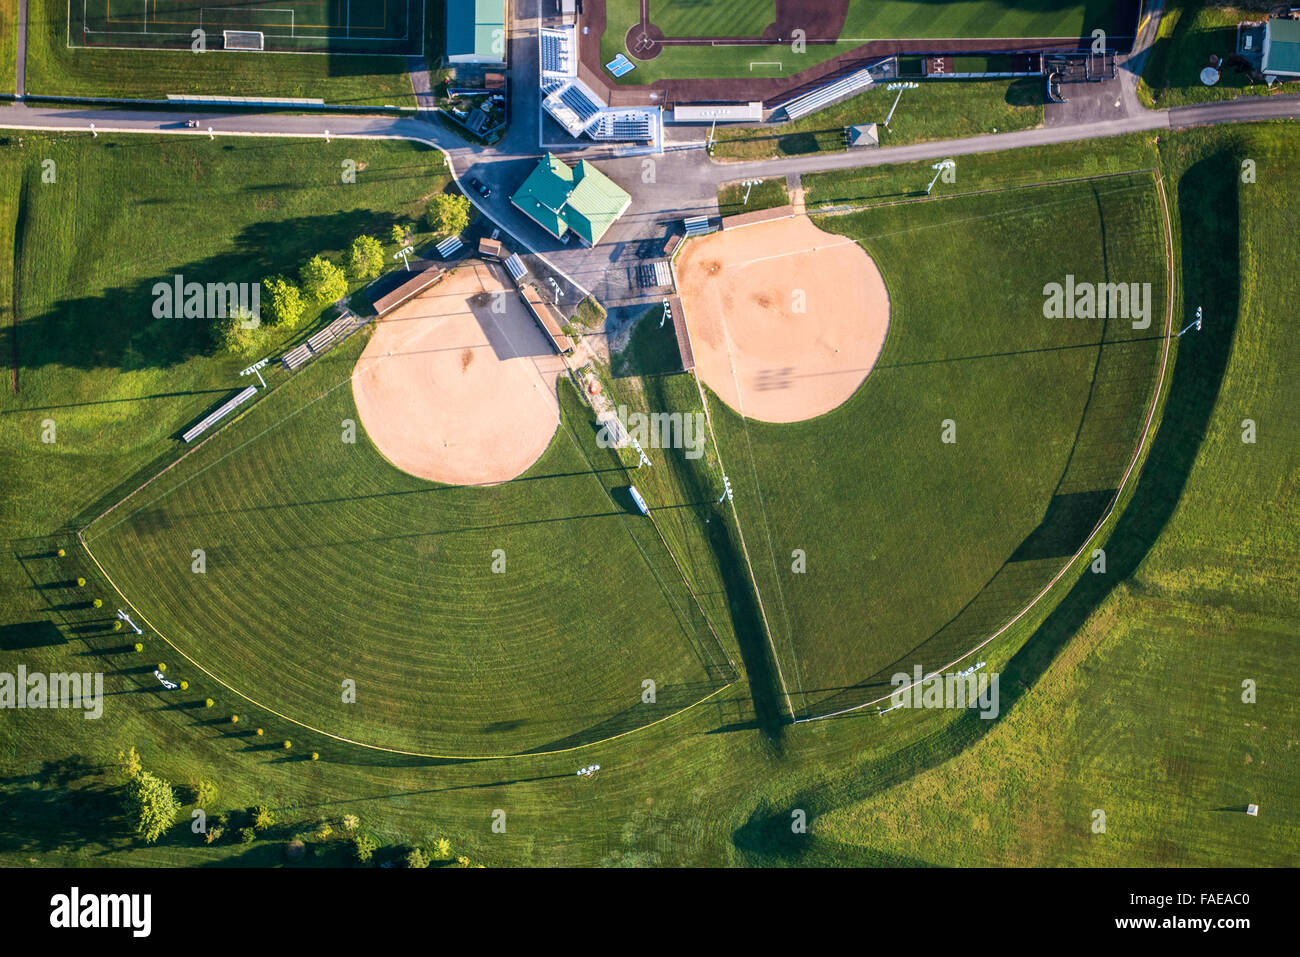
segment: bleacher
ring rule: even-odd
[[[581,84],[575,83],[569,83],[558,95],[559,100],[575,114],[584,125],[601,111],[603,104],[593,98]]]
[[[454,235],[443,240],[436,245],[436,249],[442,259],[447,259],[454,255],[462,249],[464,244],[459,235]]]
[[[629,140],[648,141],[654,139],[654,116],[652,112],[643,110],[621,110],[602,113],[594,126],[588,131],[591,138],[597,140]]]
[[[255,394],[258,389],[254,386],[249,386],[244,389],[183,433],[183,440],[188,443],[201,434]]]
[[[847,75],[791,100],[784,105],[784,111],[788,119],[795,120],[867,88],[875,81],[871,66]]]
[[[685,234],[687,237],[702,235],[715,231],[707,216],[694,217],[683,219],[683,226]]]
[[[344,314],[303,343],[281,357],[281,362],[288,371],[293,371],[311,359],[329,350],[355,330],[364,324],[365,320],[346,309]]]
[[[569,30],[544,29],[539,31],[539,38],[541,69],[546,74],[576,75],[574,58],[572,51],[572,35]]]
[[[512,254],[503,263],[512,280],[517,284],[529,273],[520,258],[517,254]]]

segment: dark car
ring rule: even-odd
[[[484,199],[490,198],[491,194],[490,188],[478,179],[474,177],[469,177],[467,181],[470,187]]]

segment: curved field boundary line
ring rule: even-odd
[[[729,502],[747,567],[776,670],[792,721],[796,720],[790,694],[784,678],[779,656],[775,648],[771,630],[745,541],[739,517],[733,498]],[[707,401],[699,377],[691,373],[697,385],[709,430],[722,474],[726,476],[726,469],[722,459],[720,446],[716,438]]]
[[[177,646],[133,605],[99,561],[78,530],[77,538],[91,560],[125,604],[133,610],[142,622],[179,655],[208,678],[231,693],[270,714],[308,731],[339,742],[371,750],[404,756],[431,759],[472,761],[501,760],[562,754],[600,745],[640,732],[681,715],[706,702],[731,686],[735,681],[729,682],[692,704],[639,727],[598,740],[561,749],[500,754],[449,754],[424,752],[394,748],[363,742],[330,732],[284,714],[240,691],[205,668]]]
[[[1174,249],[1168,201],[1160,173],[1153,171],[1154,184],[1161,201],[1167,263],[1167,307],[1161,368],[1141,436],[1115,495],[1087,538],[1075,554],[1024,608],[999,629],[967,652],[923,677],[874,700],[823,715],[794,719],[796,724],[837,717],[877,705],[934,677],[962,662],[1005,633],[1033,609],[1077,563],[1112,516],[1148,446],[1156,413],[1163,395],[1170,351],[1173,341],[1174,285]]]

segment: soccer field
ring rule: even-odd
[[[1025,607],[1081,547],[1114,497],[1141,435],[1160,362],[1167,285],[1160,211],[1149,172],[1083,182],[881,208],[850,215],[818,217],[820,227],[858,239],[882,271],[890,293],[890,330],[883,353],[862,388],[840,408],[807,422],[777,425],[747,420],[712,398],[714,421],[791,708],[800,718],[838,712],[889,695],[894,673],[942,669],[974,649]],[[1151,319],[1145,330],[1119,319],[1046,319],[1044,286],[1067,278],[1150,283]],[[806,555],[806,571],[793,568],[796,550]]]
[[[249,49],[225,38],[226,31],[259,33],[266,50],[292,52],[378,53],[419,55],[422,51],[423,0],[383,0],[369,3],[362,0],[314,0],[306,3],[262,0],[236,4],[210,3],[205,0],[72,0],[69,6],[69,44],[91,47],[129,47],[151,49],[191,49],[198,31],[202,31],[208,50]]]

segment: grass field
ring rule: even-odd
[[[847,149],[844,132],[846,126],[877,122],[881,146],[900,145],[924,141],[1035,128],[1043,122],[1041,82],[1032,78],[1012,81],[934,81],[905,92],[887,130],[883,123],[897,95],[880,86],[798,120],[772,127],[749,127],[727,126],[715,131],[714,158],[746,160],[824,152],[841,152]]]
[[[400,56],[361,56],[342,53],[297,56],[216,52],[198,55],[187,51],[90,49],[68,46],[68,8],[64,0],[29,0],[27,87],[30,96],[47,95],[164,99],[167,94],[193,94],[292,97],[322,97],[330,105],[363,107],[415,105],[404,58]]]
[[[1132,33],[1127,13],[1119,23],[1116,10],[1127,5],[1108,0],[1033,0],[1027,3],[1006,3],[995,0],[944,6],[942,13],[923,0],[851,0],[838,43],[810,45],[804,53],[794,54],[788,44],[765,46],[668,46],[652,60],[637,63],[637,68],[618,81],[625,84],[647,84],[661,78],[688,78],[792,75],[874,39],[1011,37],[1079,37],[1098,26],[1115,35]],[[650,0],[650,21],[670,36],[758,36],[774,18],[775,8],[771,0],[707,0],[703,3],[684,0]],[[624,44],[628,31],[640,21],[640,0],[606,0],[606,30],[601,39],[601,58],[607,62],[619,53],[630,53]],[[781,63],[780,67],[752,65],[757,61]]]
[[[1042,287],[1070,274],[1102,281],[1149,282],[1155,311],[1163,312],[1165,282],[1158,209],[1149,173],[1104,180],[913,204],[820,219],[818,224],[861,241],[881,268],[891,295],[891,330],[881,357],[864,387],[839,410],[793,427],[747,422],[715,403],[715,421],[783,673],[800,714],[834,711],[879,696],[890,675],[919,663],[932,670],[965,653],[1020,610],[1082,544],[1111,497],[1137,443],[1155,373],[1161,315],[1144,332],[1118,320],[1045,320]],[[955,444],[941,443],[941,424],[951,419],[959,430]],[[794,549],[807,553],[808,572],[791,573]]]
[[[189,50],[194,30],[204,30],[210,49],[222,49],[223,30],[263,32],[266,51],[380,53],[412,55],[422,52],[423,0],[395,0],[376,5],[359,0],[331,0],[327,3],[285,5],[279,0],[257,0],[233,6],[195,4],[184,0],[93,0],[73,0],[68,5],[68,36],[70,44],[84,46],[148,48]]]
[[[16,90],[17,39],[17,14],[18,0],[0,0],[0,94],[13,94]]]
[[[60,529],[151,466],[171,422],[206,405],[201,396],[170,396],[138,368],[116,373],[124,346],[89,369],[65,362],[40,378],[24,370],[23,391],[0,404],[0,534],[0,671],[105,668],[110,695],[101,722],[68,712],[10,711],[0,725],[0,862],[10,866],[283,866],[288,837],[305,836],[308,867],[348,862],[344,844],[310,836],[317,823],[353,813],[383,842],[400,848],[449,836],[455,851],[490,865],[960,864],[1052,863],[1122,864],[1293,864],[1297,795],[1288,653],[1300,616],[1296,584],[1296,375],[1285,303],[1295,298],[1294,257],[1276,236],[1294,233],[1298,211],[1291,195],[1240,187],[1238,219],[1226,201],[1243,156],[1257,157],[1268,182],[1295,178],[1300,134],[1275,123],[1162,134],[1159,155],[1144,136],[962,159],[961,189],[1060,179],[1107,170],[1162,167],[1182,232],[1176,321],[1207,303],[1206,349],[1191,335],[1180,342],[1162,428],[1132,500],[1106,541],[1113,574],[1067,580],[1060,609],[1040,608],[985,653],[1003,675],[1003,717],[991,723],[934,710],[797,725],[770,736],[758,731],[747,681],[670,721],[576,754],[459,763],[407,762],[321,739],[252,706],[242,713],[274,742],[292,736],[293,752],[250,746],[224,723],[142,691],[153,655],[96,657],[82,627],[81,597],[62,583],[71,568],[49,554]],[[278,142],[237,166],[243,152],[132,172],[102,205],[89,182],[76,194],[90,225],[171,206],[182,229],[164,229],[162,212],[146,233],[160,240],[114,260],[128,288],[208,234],[233,248],[240,228],[185,212],[155,169],[220,181],[247,183],[249,197],[313,225],[338,203],[302,185],[305,168]],[[695,578],[706,608],[731,610],[747,671],[756,670],[762,628],[748,620],[744,567],[725,531],[711,451],[687,470],[670,455],[637,478],[673,507],[656,518],[680,556],[719,557],[722,583]],[[183,786],[202,777],[218,784],[217,812],[268,803],[282,823],[247,846],[230,837],[206,846],[180,824],[157,845],[143,846],[126,832],[112,767],[117,750],[135,745],[149,768]],[[53,145],[27,136],[28,150],[0,145],[0,240],[20,232],[21,182]],[[660,375],[616,383],[651,408],[692,409],[692,378]],[[93,239],[89,224],[80,235],[62,226],[25,261],[46,269],[76,257],[68,238]],[[839,184],[861,195],[896,192],[917,178],[911,164]],[[234,369],[172,364],[184,388],[227,389]],[[36,444],[41,419],[51,412],[61,425],[73,424],[79,450]],[[359,208],[397,209],[405,176],[396,174],[367,202]],[[1246,716],[1237,711],[1242,677],[1258,679],[1261,702]],[[1109,835],[1083,838],[1094,807],[1108,810]],[[394,144],[367,155],[373,169],[411,153]],[[789,810],[808,810],[811,834],[791,839]],[[1260,422],[1259,443],[1241,446],[1239,424],[1248,415]],[[594,759],[609,770],[588,783],[572,772]],[[491,832],[489,808],[508,810],[508,834]],[[1215,809],[1260,802],[1258,820]],[[705,545],[687,516],[711,518]],[[159,257],[133,273],[137,255]],[[81,281],[69,267],[54,282]],[[318,748],[319,762],[293,759]],[[340,226],[343,241],[361,221]]]
[[[1210,317],[1201,333],[1181,339],[1170,399],[1148,470],[1116,534],[1140,544],[1119,568],[1121,579],[1104,584],[1087,575],[1035,642],[1063,650],[1019,709],[966,752],[904,784],[831,812],[817,832],[828,841],[957,866],[996,860],[1013,865],[1293,866],[1300,837],[1300,784],[1292,758],[1297,706],[1289,688],[1300,591],[1296,571],[1300,548],[1300,450],[1290,438],[1300,426],[1300,356],[1291,345],[1286,303],[1299,291],[1295,272],[1270,263],[1274,236],[1300,227],[1300,204],[1294,195],[1270,197],[1232,175],[1247,155],[1272,179],[1294,176],[1300,134],[1275,123],[1241,130],[1175,134],[1160,145],[1184,234],[1181,269],[1185,308],[1204,303]],[[1261,423],[1256,445],[1241,442],[1244,417]],[[1257,704],[1242,703],[1242,682],[1250,678],[1261,690]],[[1090,832],[1093,808],[1106,810],[1106,834]],[[1259,819],[1240,813],[1247,802],[1262,806]]]
[[[1222,71],[1219,81],[1212,87],[1205,86],[1199,79],[1200,70],[1208,64],[1211,53],[1227,59],[1235,53],[1238,23],[1248,19],[1257,21],[1265,18],[1265,12],[1197,0],[1185,0],[1175,4],[1167,4],[1163,12],[1158,33],[1138,83],[1138,95],[1149,108],[1164,109],[1194,103],[1235,98],[1239,96],[1294,92],[1294,84],[1277,84],[1272,90],[1264,83],[1251,83],[1249,76],[1230,69]]]
[[[233,688],[307,724],[376,746],[439,754],[498,754],[564,747],[630,730],[693,703],[716,689],[708,632],[661,546],[636,518],[614,453],[596,447],[594,421],[567,384],[562,387],[564,422],[548,453],[520,479],[494,488],[442,487],[399,473],[369,443],[341,443],[340,422],[359,420],[348,384],[360,341],[289,382],[166,477],[87,530],[87,543],[134,605],[175,646]],[[191,572],[192,547],[207,551],[207,574]],[[346,678],[357,683],[357,703],[344,704],[338,689]],[[640,702],[644,678],[659,687],[654,705]],[[507,564],[493,571],[498,548]]]
[[[787,205],[791,202],[784,177],[761,180],[751,187],[747,187],[741,183],[726,184],[718,190],[719,214],[724,217]]]

